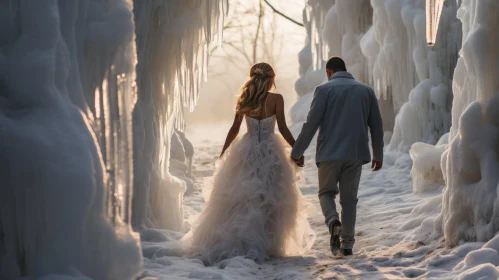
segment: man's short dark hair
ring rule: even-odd
[[[328,62],[327,60],[326,68],[335,72],[343,71],[347,71],[345,63],[340,57],[332,56],[334,57],[329,58]]]

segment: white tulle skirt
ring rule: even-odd
[[[273,133],[267,139],[258,143],[247,134],[233,142],[231,146],[217,163],[211,194],[204,210],[188,235],[187,241],[190,246],[190,255],[201,258],[206,264],[213,264],[223,259],[239,256],[244,256],[258,261],[262,261],[268,258],[302,254],[310,249],[315,239],[315,235],[307,220],[307,206],[296,184],[300,174],[298,167],[289,158],[289,146],[281,136]]]

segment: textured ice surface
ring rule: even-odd
[[[455,245],[463,241],[486,241],[492,238],[499,229],[498,217],[499,201],[498,195],[499,181],[499,161],[498,157],[499,149],[499,84],[499,41],[492,39],[499,37],[499,31],[496,27],[499,23],[499,3],[495,1],[463,1],[458,14],[463,23],[463,45],[455,72],[453,83],[454,98],[452,108],[453,125],[450,132],[450,142],[449,147],[442,157],[442,164],[446,185],[444,192],[442,213],[439,220],[439,227],[444,234],[448,245]]]
[[[126,133],[133,77],[133,22],[131,16],[131,7],[127,1],[114,1],[106,6],[97,1],[48,1],[0,1],[0,87],[2,91],[0,98],[0,130],[3,138],[0,144],[1,163],[0,174],[0,279],[15,279],[19,276],[56,278],[87,276],[94,279],[132,279],[140,272],[142,260],[136,235],[132,234],[128,225],[129,165],[124,159],[129,158]],[[93,96],[97,91],[105,102],[89,102],[88,96]],[[108,146],[118,142],[123,146]]]
[[[186,190],[186,182],[169,174],[170,142],[175,127],[183,129],[183,105],[192,108],[197,100],[200,82],[206,77],[208,58],[208,45],[215,37],[217,29],[222,26],[223,14],[228,8],[228,0],[205,1],[187,0],[168,1],[154,0],[148,1],[134,0],[134,12],[136,29],[138,61],[137,68],[137,92],[138,100],[133,113],[134,156],[134,192],[132,212],[132,223],[135,229],[153,228],[183,230],[183,195]]]

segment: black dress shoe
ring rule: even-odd
[[[353,253],[352,249],[344,249],[343,248],[342,253],[344,256],[349,256],[353,255]]]
[[[337,255],[339,253],[341,245],[340,239],[341,231],[341,222],[337,220],[334,220],[330,225],[330,229],[329,229],[331,234],[330,241],[330,248],[333,255]]]

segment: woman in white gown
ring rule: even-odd
[[[301,254],[310,249],[315,239],[315,234],[311,229],[307,220],[306,209],[300,190],[295,186],[300,174],[298,166],[290,159],[289,150],[295,141],[286,124],[284,112],[284,101],[281,95],[269,92],[275,85],[275,74],[271,66],[265,63],[260,63],[253,66],[250,71],[250,78],[243,86],[237,103],[235,120],[229,132],[216,168],[211,195],[204,210],[193,227],[191,239],[191,254],[201,258],[206,264],[213,264],[223,259],[239,256],[244,256],[259,262],[271,257],[278,257]],[[241,123],[245,117],[248,131],[242,138],[236,139]],[[281,135],[274,133],[276,121]]]

